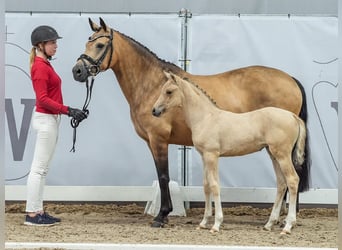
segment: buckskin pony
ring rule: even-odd
[[[153,106],[152,113],[155,117],[160,117],[176,107],[181,108],[184,112],[185,121],[192,133],[192,140],[196,149],[200,153],[203,163],[203,181],[205,197],[205,207],[204,216],[198,228],[207,228],[208,219],[212,214],[212,197],[215,205],[215,222],[210,231],[212,233],[218,232],[223,219],[220,192],[218,161],[219,157],[238,156],[249,154],[265,148],[270,156],[277,179],[277,193],[270,217],[264,228],[268,231],[272,229],[273,225],[279,222],[282,202],[287,187],[289,191],[289,208],[281,234],[290,234],[293,227],[296,223],[296,203],[299,180],[296,170],[300,170],[305,158],[304,151],[306,139],[306,128],[304,122],[295,114],[286,110],[274,107],[267,107],[243,113],[236,113],[220,109],[212,98],[205,93],[200,87],[173,74],[165,72],[168,79],[162,89],[159,97]],[[245,175],[253,173],[252,167]]]

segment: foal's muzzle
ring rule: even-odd
[[[158,117],[164,112],[162,111],[164,110],[160,109],[154,107],[152,110],[152,115],[156,117]]]

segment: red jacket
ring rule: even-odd
[[[36,56],[33,64],[31,70],[31,78],[33,86],[36,96],[36,111],[38,112],[50,114],[68,114],[68,107],[63,104],[63,100],[61,88],[61,80],[57,73],[54,70],[49,61],[42,58]]]

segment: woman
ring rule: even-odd
[[[44,226],[50,226],[60,222],[61,220],[46,213],[43,209],[43,192],[50,162],[53,156],[57,140],[61,113],[70,116],[80,122],[88,116],[81,110],[65,106],[63,102],[61,87],[61,79],[55,71],[49,61],[56,53],[57,45],[57,39],[61,38],[57,33],[55,29],[49,26],[39,26],[32,31],[31,40],[33,47],[31,51],[30,58],[31,77],[34,91],[36,96],[36,107],[33,115],[32,126],[37,132],[37,136],[34,154],[30,172],[27,181],[27,193],[25,225]]]

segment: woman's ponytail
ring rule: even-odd
[[[34,59],[36,56],[36,48],[34,47],[32,47],[30,54],[30,70],[31,70],[34,60]]]

